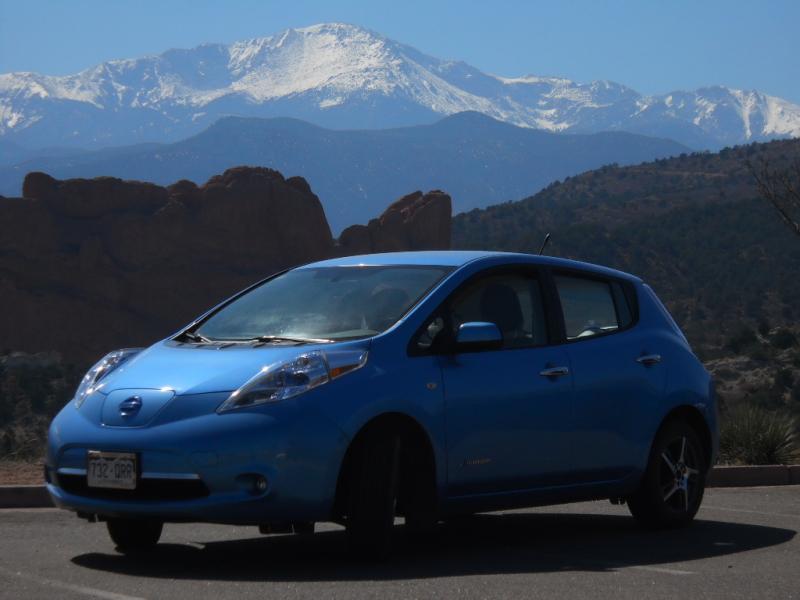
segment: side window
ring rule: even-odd
[[[619,321],[619,327],[624,328],[630,325],[634,320],[631,306],[622,284],[616,281],[611,281],[611,288],[613,293]]]
[[[547,343],[546,321],[539,282],[534,276],[523,274],[498,274],[482,278],[456,293],[448,305],[448,321],[454,335],[462,323],[479,321],[495,323],[503,335],[505,348],[512,348],[536,346]]]
[[[631,314],[621,286],[617,283],[594,279],[563,275],[555,275],[555,281],[565,321],[566,335],[569,340],[588,337],[616,330],[631,323]]]

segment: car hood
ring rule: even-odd
[[[102,393],[108,394],[119,389],[169,389],[177,395],[217,392],[229,392],[237,389],[265,366],[289,361],[301,354],[315,350],[332,351],[351,348],[368,349],[369,340],[300,345],[284,344],[271,344],[255,347],[251,344],[220,345],[216,344],[181,344],[170,341],[160,342],[146,349],[122,365],[103,380]]]

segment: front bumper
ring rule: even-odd
[[[57,507],[107,517],[151,517],[166,521],[203,521],[239,524],[255,524],[277,521],[315,521],[329,518],[334,499],[339,465],[347,445],[347,438],[338,426],[309,403],[293,401],[220,415],[213,411],[228,395],[216,393],[177,397],[148,427],[105,427],[96,416],[103,398],[89,398],[79,411],[69,404],[52,422],[48,442],[48,489]],[[136,452],[141,472],[135,491],[87,488],[85,474],[87,450]],[[268,482],[265,490],[256,492],[249,483],[254,475],[263,476]]]
[[[216,493],[203,498],[170,501],[158,500],[147,501],[88,497],[69,493],[55,483],[48,483],[47,488],[55,505],[60,508],[103,517],[150,517],[169,522],[208,522],[250,525],[279,521],[317,521],[327,518],[318,510],[300,510],[265,496],[256,498],[245,492]]]

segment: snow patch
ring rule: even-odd
[[[55,77],[25,72],[0,75],[0,135],[29,125],[49,113],[53,102],[66,100],[120,115],[120,123],[127,123],[125,111],[151,109],[175,123],[205,120],[231,113],[230,106],[284,102],[310,103],[321,111],[353,101],[370,103],[379,98],[417,106],[444,115],[473,110],[516,125],[554,131],[625,129],[630,120],[643,118],[667,124],[675,120],[694,124],[713,138],[752,140],[786,135],[800,137],[800,105],[757,92],[716,87],[644,97],[620,84],[603,80],[582,84],[565,78],[530,75],[511,77],[486,75],[462,62],[438,60],[361,27],[338,23],[324,23],[226,45],[205,44],[192,50],[173,50],[157,56],[110,61],[73,75]],[[153,126],[137,120],[134,128]],[[223,98],[222,109],[212,105]]]

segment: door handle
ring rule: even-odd
[[[551,367],[543,369],[539,374],[544,377],[556,377],[565,376],[569,374],[569,369],[563,365],[559,367]]]
[[[636,361],[643,365],[648,366],[656,364],[661,362],[661,355],[657,354],[648,354],[637,357]]]

